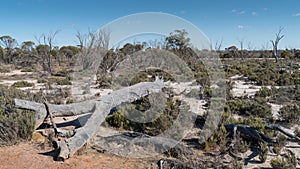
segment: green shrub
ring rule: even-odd
[[[58,71],[58,75],[59,74],[62,76],[68,76],[69,75],[69,71],[68,71],[65,69]]]
[[[38,78],[37,83],[46,83],[48,81],[45,79],[39,79]]]
[[[72,77],[68,76],[64,78],[59,78],[53,77],[49,79],[50,84],[51,83],[54,83],[58,85],[72,85],[71,78]]]
[[[293,67],[290,65],[281,64],[277,63],[271,63],[264,61],[251,60],[243,61],[242,61],[235,60],[230,63],[225,63],[229,65],[224,69],[226,73],[227,77],[228,77],[239,74],[239,75],[243,75],[249,79],[247,80],[254,81],[255,81],[257,85],[276,85],[280,86],[293,85],[297,84],[299,78],[298,67]],[[293,74],[290,73],[285,70],[290,70],[294,72]]]
[[[21,69],[21,72],[35,72],[37,70],[34,68],[29,67]]]
[[[240,123],[245,124],[253,127],[259,131],[261,132],[266,128],[264,127],[268,124],[261,118],[259,118],[251,116],[247,118],[245,118],[242,120],[244,121]]]
[[[9,73],[10,71],[10,69],[4,68],[0,68],[0,73]]]
[[[14,88],[8,88],[0,87],[0,146],[4,146],[13,145],[23,140],[29,140],[31,137],[34,130],[35,122],[35,115],[32,111],[16,109],[14,106],[14,103],[13,98],[17,98],[26,99],[27,95],[26,95],[21,91]]]
[[[300,108],[298,104],[294,103],[291,103],[281,108],[279,112],[278,112],[279,114],[286,122],[291,123],[299,122],[300,114]]]
[[[236,169],[243,169],[244,167],[243,161],[238,160],[238,158],[234,158],[232,162],[232,166],[229,168]]]
[[[271,163],[272,168],[275,169],[288,169],[286,161],[285,162],[284,158],[275,158],[277,159],[272,159],[270,165]]]
[[[264,98],[272,95],[272,90],[265,87],[263,87],[258,91],[256,92],[255,97],[263,97]]]
[[[259,154],[259,158],[262,164],[263,163],[266,161],[267,157],[269,151],[267,143],[262,143],[261,147],[260,145],[261,149]]]
[[[269,118],[272,117],[271,109],[269,105],[264,101],[266,100],[253,100],[249,101],[238,99],[236,100],[232,100],[226,103],[230,106],[229,107],[231,112],[236,114],[249,116],[253,116],[265,118]]]
[[[296,169],[297,163],[297,159],[294,153],[289,150],[287,152],[287,156],[285,157],[280,158],[272,159],[270,165],[271,163],[272,168],[277,169]]]
[[[33,87],[34,85],[34,83],[32,83],[25,81],[17,81],[19,82],[15,82],[12,86],[17,88],[24,87]]]
[[[122,129],[140,132],[150,135],[157,135],[163,132],[171,126],[176,119],[179,113],[179,111],[186,111],[184,110],[180,110],[179,107],[182,103],[178,101],[172,101],[172,99],[167,99],[166,105],[165,105],[164,109],[160,110],[163,112],[160,112],[158,117],[152,118],[150,119],[154,119],[153,121],[145,123],[136,122],[125,118],[129,115],[131,117],[136,113],[140,114],[148,110],[151,108],[148,97],[144,97],[140,99],[142,100],[138,100],[132,103],[133,104],[128,104],[121,106],[118,107],[117,110],[110,115],[106,117],[106,121],[110,125],[117,128]],[[145,113],[145,118],[150,115],[150,116],[153,114],[149,113]]]
[[[227,147],[227,139],[226,139],[229,133],[227,131],[224,126],[225,125],[221,125],[220,127],[216,129],[212,135],[204,142],[204,150],[206,151],[215,150],[218,146],[220,149],[220,151],[226,151]],[[206,135],[206,133],[203,134]],[[217,127],[212,127],[215,128]]]
[[[270,102],[277,104],[287,104],[291,102],[291,101],[300,100],[300,89],[299,85],[294,86],[296,87],[290,86],[291,87],[278,88],[272,87],[271,89],[271,93],[272,93],[269,100],[270,100]]]
[[[287,137],[281,134],[279,134],[276,138],[276,144],[274,146],[274,151],[276,154],[280,154],[281,151],[284,146],[286,145],[287,141]]]

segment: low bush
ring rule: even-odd
[[[294,123],[299,122],[300,114],[300,108],[298,104],[294,103],[291,103],[281,108],[279,112],[278,112],[280,116],[281,117],[288,123]]]
[[[70,76],[68,76],[64,78],[60,78],[54,77],[50,78],[49,81],[50,83],[54,83],[58,85],[72,85],[71,79]]]
[[[298,84],[300,76],[299,77],[299,72],[298,67],[293,67],[292,65],[281,63],[270,63],[266,61],[259,61],[253,60],[241,61],[235,60],[231,62],[233,63],[225,63],[229,65],[224,69],[228,78],[229,77],[239,74],[249,78],[248,79],[248,80],[253,81],[255,81],[257,85],[275,85],[279,86],[294,85]],[[290,73],[290,72],[294,72],[295,73]]]
[[[176,119],[179,114],[179,111],[183,111],[185,110],[180,110],[179,106],[181,105],[181,101],[172,101],[172,99],[167,99],[165,107],[161,111],[158,117],[152,118],[150,117],[153,121],[145,123],[138,122],[125,118],[129,116],[132,117],[136,113],[140,114],[138,115],[143,117],[140,118],[149,118],[152,114],[148,112],[143,116],[141,114],[141,113],[145,112],[151,108],[148,97],[144,97],[136,101],[131,104],[125,104],[120,106],[110,115],[106,117],[106,121],[110,125],[117,128],[122,129],[133,131],[140,132],[150,135],[157,135],[161,133],[170,127]]]
[[[45,79],[39,79],[38,78],[37,83],[46,83],[48,81]]]
[[[30,67],[25,68],[21,69],[21,72],[35,72],[36,70],[37,69]]]
[[[0,68],[0,73],[9,73],[10,71],[10,69],[6,68]]]
[[[26,95],[19,90],[14,88],[10,88],[8,89],[4,87],[0,87],[0,146],[6,146],[13,145],[23,140],[29,140],[31,137],[34,130],[35,122],[35,116],[34,112],[26,110],[22,110],[14,108],[14,103],[13,98],[19,98],[26,99],[27,95]]]
[[[296,169],[297,163],[297,159],[294,153],[290,151],[289,150],[286,157],[272,159],[270,163],[272,167],[272,168],[277,169]]]
[[[229,106],[231,112],[235,114],[243,115],[248,116],[253,116],[265,118],[271,118],[272,116],[271,109],[269,105],[264,101],[266,100],[245,100],[240,99],[236,100],[232,100],[227,102],[227,103]]]
[[[17,81],[19,82],[16,82],[11,86],[14,87],[18,88],[23,87],[33,87],[34,85],[34,83],[32,83],[25,81]]]

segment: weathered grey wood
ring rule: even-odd
[[[73,130],[64,130],[57,128],[56,131],[56,135],[62,137],[68,137],[68,138],[74,135],[75,133],[75,131]]]
[[[295,135],[297,134],[293,133],[295,132],[291,130],[282,126],[275,124],[270,125],[266,126],[266,128],[279,131],[280,132],[287,136],[296,140],[299,142],[300,142],[300,138]]]
[[[72,137],[63,141],[59,141],[55,144],[60,148],[60,152],[57,159],[67,159],[73,155],[76,151],[82,147],[94,136],[102,122],[104,121],[106,116],[109,114],[111,109],[116,106],[122,103],[122,102],[126,102],[130,101],[131,102],[138,99],[151,93],[158,92],[164,87],[164,83],[159,80],[154,81],[156,82],[144,82],[125,88],[113,92],[109,95],[105,96],[99,100],[96,101],[96,106],[93,113],[84,126],[75,130],[75,135]]]
[[[263,142],[267,142],[269,143],[273,142],[273,140],[265,135],[259,132],[254,128],[250,126],[241,124],[225,124],[224,126],[228,132],[234,133],[235,130],[246,135],[251,138],[257,141]]]
[[[35,129],[39,127],[42,124],[44,120],[47,116],[47,112],[44,104],[40,103],[33,102],[25,100],[15,99],[14,98],[15,106],[18,108],[24,109],[31,110],[35,111],[35,120],[36,124],[35,125]]]
[[[91,112],[94,109],[96,100],[87,100],[89,101],[85,101],[77,103],[73,103],[64,105],[60,105],[48,104],[48,105],[53,116],[59,117],[66,116],[71,116],[83,114]],[[42,124],[44,120],[47,116],[47,113],[45,105],[41,103],[39,103],[23,100],[18,99],[14,99],[15,105],[18,108],[23,109],[32,110],[36,112],[35,121],[36,119],[36,124],[35,128],[37,128]]]
[[[92,114],[90,113],[86,113],[88,114],[81,115],[75,119],[70,121],[57,123],[56,124],[58,128],[70,126],[74,126],[75,128],[79,128],[85,125],[88,120]]]
[[[51,125],[53,126],[55,133],[56,137],[58,133],[57,131],[57,127],[55,121],[54,123],[54,118],[52,112],[50,112],[49,105],[50,104],[45,101],[44,104],[46,109],[47,115],[48,116],[50,117]]]

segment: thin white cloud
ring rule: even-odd
[[[271,9],[269,8],[263,8],[264,11],[269,11]]]
[[[232,13],[236,13],[238,11],[235,9],[233,9],[229,12]]]
[[[238,27],[237,25],[238,29],[244,29],[246,27],[243,25],[238,25]]]
[[[300,13],[297,13],[292,16],[300,16]]]
[[[230,12],[230,13],[237,14],[241,15],[246,14],[246,11],[242,10],[240,10],[232,9]]]
[[[245,25],[238,25],[237,28],[240,29],[245,29],[250,27],[246,25]]]
[[[238,14],[242,15],[246,13],[246,11],[242,11],[238,12]]]
[[[257,12],[253,11],[254,12],[250,12],[252,13],[250,14],[254,16],[257,15]]]

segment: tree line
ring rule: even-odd
[[[59,31],[51,32],[47,34],[43,34],[39,36],[35,36],[36,43],[33,41],[25,41],[20,44],[12,37],[8,35],[0,36],[0,63],[27,66],[36,63],[40,63],[45,71],[52,73],[54,63],[60,66],[63,62],[71,66],[74,62],[75,57],[80,51],[83,60],[93,51],[96,49],[102,49],[108,53],[104,56],[107,58],[112,57],[113,61],[110,61],[111,66],[117,63],[124,54],[129,54],[133,51],[144,49],[148,46],[146,42],[138,44],[127,43],[120,49],[108,49],[110,37],[110,31],[106,30],[102,30],[95,33],[90,31],[88,33],[84,34],[78,31],[76,35],[78,45],[74,46],[70,45],[60,47],[55,45],[54,41]],[[230,46],[221,51],[222,41],[216,43],[214,51],[218,52],[221,58],[274,58],[276,62],[280,62],[280,58],[300,58],[300,50],[294,49],[279,50],[278,45],[280,41],[284,36],[282,33],[283,28],[279,28],[281,29],[276,33],[275,40],[270,40],[273,46],[272,50],[265,49],[259,50],[247,50],[243,49],[243,40],[239,41],[242,48],[239,49],[235,46]],[[168,50],[179,51],[186,50],[190,45],[190,39],[187,32],[184,30],[175,30],[166,37],[163,42],[152,45],[152,47],[161,48]],[[90,63],[83,63],[88,67]],[[113,53],[113,51],[119,51],[119,52]],[[148,44],[149,49],[151,45]],[[121,52],[122,54],[115,54]]]

